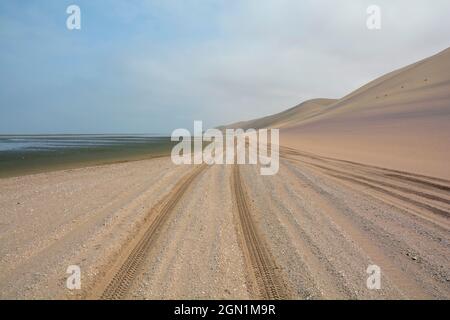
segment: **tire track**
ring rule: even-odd
[[[404,176],[399,174],[391,173],[385,173],[385,176],[392,178],[395,178],[401,181],[404,180],[410,182],[416,183],[422,185],[427,186],[431,188],[437,189],[445,191],[450,191],[450,187],[427,181],[422,180],[412,177]]]
[[[355,183],[393,197],[415,206],[429,211],[437,215],[447,218],[450,216],[450,212],[422,202],[417,201],[409,197],[403,196],[393,191],[394,190],[402,192],[411,195],[434,201],[439,202],[443,205],[450,205],[450,200],[438,196],[392,184],[361,176],[352,174],[342,171],[333,169],[308,162],[298,160],[288,159],[291,161],[299,161],[303,164],[320,170],[329,176],[339,179]],[[382,187],[384,186],[391,189],[391,190]]]
[[[372,173],[376,173],[399,180],[405,180],[429,187],[446,191],[450,191],[450,181],[445,179],[407,172],[396,170],[350,161],[314,155],[309,153],[301,152],[295,149],[284,147],[282,147],[280,155],[285,158],[289,158],[288,156],[300,157],[307,158],[325,163],[331,164],[342,168],[346,168],[351,170],[356,169],[367,171]]]
[[[330,174],[332,176],[339,179],[344,180],[375,190],[384,194],[398,199],[416,206],[416,207],[424,209],[429,211],[444,218],[448,218],[450,216],[450,212],[431,206],[425,203],[420,202],[409,198],[393,192],[390,192],[385,189],[378,186],[355,179],[350,177],[340,175]]]
[[[277,266],[272,256],[258,233],[250,212],[248,201],[244,186],[240,176],[239,165],[234,165],[232,177],[232,187],[235,198],[238,213],[240,234],[242,237],[242,244],[247,266],[251,269],[252,276],[258,290],[261,298],[266,299],[286,299],[290,296],[283,280],[277,272]]]
[[[172,211],[195,179],[206,168],[206,164],[196,168],[179,180],[170,193],[163,198],[150,212],[141,230],[136,238],[130,244],[122,257],[119,257],[117,265],[111,269],[100,287],[105,289],[99,291],[101,299],[111,300],[124,298],[137,275],[156,237],[161,226],[166,222]]]
[[[420,217],[448,229],[448,220],[450,213],[447,208],[450,202],[445,196],[449,193],[442,194],[443,189],[440,185],[437,187],[429,184],[423,185],[426,188],[435,188],[430,190],[425,191],[416,184],[414,189],[409,186],[399,185],[395,184],[395,180],[399,180],[398,175],[389,181],[382,181],[387,177],[385,173],[391,171],[384,168],[384,172],[379,172],[380,168],[375,169],[370,167],[353,165],[353,168],[345,168],[346,166],[335,161],[333,164],[317,156],[304,155],[300,153],[294,155],[296,156],[305,157],[309,159],[327,163],[335,167],[329,167],[301,159],[288,157],[294,152],[291,151],[281,156],[289,161],[297,162],[317,170],[333,178],[376,191],[383,195],[380,199],[389,204],[394,204],[388,198],[395,199],[414,209],[415,212],[407,211],[417,216],[418,212]],[[430,191],[435,192],[437,188],[441,192],[439,195],[430,193]],[[413,185],[418,182],[414,180]],[[355,174],[358,171],[361,175]],[[402,180],[403,183],[409,180]],[[365,167],[363,169],[358,167]]]
[[[303,163],[308,165],[313,166],[326,172],[333,176],[338,177],[338,175],[342,175],[362,180],[382,186],[397,190],[406,193],[438,202],[440,202],[445,205],[450,205],[450,200],[432,194],[426,193],[422,191],[419,191],[385,182],[354,174],[349,173],[344,171],[338,170],[328,167],[315,164],[309,162],[301,161]]]

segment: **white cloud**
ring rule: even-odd
[[[428,1],[367,1],[357,2],[350,0],[292,1],[286,0],[278,1],[248,0],[222,7],[223,11],[218,14],[219,37],[168,48],[157,54],[152,54],[152,49],[143,49],[141,59],[134,59],[134,68],[140,72],[141,82],[157,84],[155,90],[175,105],[180,104],[186,106],[186,118],[202,118],[211,125],[278,112],[303,100],[315,97],[340,97],[368,81],[387,72],[435,53],[448,45],[450,25],[444,14],[450,10],[449,1],[433,1],[432,7]],[[374,2],[382,8],[382,31],[371,31],[366,28],[366,7]]]
[[[284,0],[208,1],[142,0],[131,4],[126,1],[90,3],[84,6],[87,27],[79,34],[80,40],[72,49],[81,52],[84,57],[79,63],[89,75],[81,87],[82,94],[76,102],[93,112],[114,114],[109,125],[107,116],[103,118],[102,130],[112,132],[120,122],[120,131],[161,131],[170,132],[173,128],[190,125],[194,119],[203,120],[210,126],[257,117],[281,111],[307,99],[319,97],[340,97],[378,76],[431,55],[449,46],[450,32],[450,2],[446,0],[427,1],[423,0],[362,0]],[[70,39],[61,31],[55,31],[56,38],[23,52],[54,52],[56,47],[61,51]],[[380,5],[382,12],[382,30],[372,32],[366,28],[366,8],[372,4]],[[74,82],[69,78],[58,82],[58,87],[66,83],[68,87],[60,92],[71,92]],[[99,15],[104,14],[103,21],[92,20],[96,15],[89,8],[98,5]],[[75,73],[83,69],[74,67],[70,70]],[[108,33],[106,39],[100,38],[104,34],[97,30]],[[109,27],[117,19],[120,23]],[[57,101],[68,100],[61,96]],[[98,32],[92,38],[90,32]],[[72,115],[78,111],[70,109]]]

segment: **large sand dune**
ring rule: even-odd
[[[287,146],[321,155],[394,169],[439,177],[450,178],[450,169],[448,163],[450,155],[450,48],[441,53],[398,70],[379,78],[338,100],[319,99],[308,101],[284,112],[263,118],[234,124],[229,127],[258,128],[267,127],[281,128],[281,144]]]
[[[230,128],[236,129],[238,128],[247,129],[252,128],[256,129],[269,127],[276,128],[284,127],[297,124],[306,120],[311,119],[323,113],[326,108],[339,100],[331,99],[314,99],[303,102],[294,107],[280,113],[273,115],[253,120],[238,122],[225,127],[219,127],[219,129]]]

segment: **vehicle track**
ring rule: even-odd
[[[450,204],[450,200],[431,194],[422,191],[418,191],[410,188],[407,188],[390,183],[385,182],[369,178],[367,176],[363,176],[349,173],[341,170],[332,169],[332,168],[315,164],[308,162],[302,161],[302,163],[321,169],[326,172],[335,177],[339,178],[339,175],[342,175],[366,181],[367,182],[376,184],[403,192],[439,202],[441,202],[446,205]]]
[[[273,257],[268,250],[263,240],[259,235],[253,219],[251,215],[247,197],[244,185],[241,179],[240,173],[238,165],[234,165],[232,180],[232,187],[236,202],[239,223],[238,227],[240,231],[242,245],[247,266],[251,271],[260,298],[265,299],[286,299],[290,296],[283,280],[277,272],[277,267]]]
[[[348,181],[380,192],[389,196],[391,196],[410,204],[415,205],[416,207],[425,209],[431,212],[446,218],[450,217],[450,212],[436,208],[427,204],[416,201],[404,196],[395,193],[391,191],[390,192],[385,189],[378,186],[367,183],[350,177],[333,174],[330,175],[339,179]]]
[[[309,153],[298,151],[298,150],[286,147],[281,147],[280,154],[283,158],[290,158],[289,156],[306,158],[328,164],[352,170],[356,169],[378,174],[379,176],[383,175],[401,181],[406,181],[413,182],[419,185],[427,186],[433,189],[439,189],[445,191],[450,191],[450,181],[445,179],[427,176],[413,173],[390,169],[344,160],[320,156]]]
[[[282,157],[290,161],[298,162],[313,169],[315,169],[333,178],[369,189],[379,193],[382,201],[392,205],[396,205],[391,199],[399,201],[410,207],[415,208],[413,212],[409,210],[407,211],[417,216],[417,215],[442,227],[448,229],[449,225],[450,211],[450,195],[445,184],[450,184],[450,182],[442,179],[428,177],[376,167],[353,163],[297,152],[290,150],[283,150]],[[376,194],[369,192],[374,196]]]
[[[411,267],[405,268],[411,261],[407,258],[403,258],[402,252],[412,249],[406,242],[392,241],[384,229],[370,215],[361,214],[363,210],[358,207],[349,206],[345,201],[345,197],[340,196],[336,197],[332,192],[327,191],[324,182],[316,179],[314,173],[311,175],[305,174],[299,166],[293,164],[287,168],[302,187],[302,192],[309,200],[320,208],[333,223],[338,226],[340,231],[351,239],[352,243],[361,249],[361,252],[383,269],[390,282],[407,298],[418,299],[423,299],[429,297],[429,292],[423,286],[421,280],[417,281],[416,278],[411,276]],[[291,182],[292,188],[295,188],[295,184]]]
[[[99,290],[101,299],[111,300],[124,298],[137,275],[152,245],[158,234],[160,227],[166,222],[172,211],[195,179],[206,168],[206,164],[196,168],[179,180],[170,193],[163,198],[149,213],[148,219],[135,239],[125,251],[125,255],[120,259],[116,266],[112,269],[103,282],[103,290]]]

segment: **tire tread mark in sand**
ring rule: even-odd
[[[421,299],[430,298],[429,294],[414,277],[412,277],[402,265],[398,265],[397,251],[391,251],[391,246],[383,246],[383,241],[376,241],[374,235],[380,235],[376,233],[369,237],[365,227],[366,223],[359,222],[358,214],[343,201],[339,198],[334,196],[323,188],[320,183],[316,182],[304,174],[299,168],[294,166],[294,171],[298,179],[303,182],[306,188],[309,189],[308,194],[312,197],[311,201],[320,204],[322,208],[336,225],[340,227],[345,234],[365,253],[370,260],[380,266],[395,286],[409,299]]]
[[[152,209],[150,215],[157,215],[144,232],[143,236],[139,239],[134,247],[125,259],[116,273],[112,277],[107,286],[101,295],[101,299],[119,299],[125,296],[132,284],[140,268],[146,257],[149,250],[157,235],[160,228],[168,218],[169,214],[175,207],[196,177],[201,173],[206,166],[202,165],[185,176],[179,181],[168,195],[162,199],[158,205]]]
[[[242,233],[242,241],[244,248],[244,254],[248,264],[253,271],[260,294],[263,299],[284,299],[288,297],[287,291],[284,282],[276,272],[277,267],[271,255],[263,241],[258,234],[255,224],[250,213],[248,202],[244,187],[240,175],[238,165],[234,165],[232,180],[232,187],[234,191],[239,220],[239,226]]]
[[[404,176],[399,174],[395,174],[393,173],[391,174],[389,173],[384,174],[389,177],[416,183],[421,184],[434,188],[445,191],[450,191],[450,187],[422,180],[411,177]]]
[[[426,193],[421,191],[414,190],[400,186],[394,185],[390,183],[380,181],[354,174],[352,174],[342,171],[319,165],[308,162],[301,161],[301,162],[315,167],[323,170],[327,172],[331,175],[337,177],[337,175],[345,175],[356,179],[363,180],[367,182],[376,184],[400,191],[402,192],[411,194],[420,197],[435,201],[440,202],[447,205],[450,204],[450,200],[431,194]]]
[[[443,203],[448,205],[448,200],[443,198],[417,191],[394,185],[355,175],[344,172],[308,162],[296,159],[285,157],[288,160],[298,162],[315,167],[320,170],[323,170],[328,175],[338,179],[349,181],[369,188],[393,197],[422,209],[424,209],[436,215],[446,218],[450,217],[450,212],[435,207],[428,204],[417,201],[410,198],[385,189],[379,186],[374,185],[367,182],[371,182],[384,186],[421,197]],[[345,177],[341,174],[347,175]],[[365,182],[360,180],[365,180]]]
[[[437,208],[424,203],[419,202],[404,196],[398,194],[393,192],[388,191],[385,189],[365,182],[352,178],[333,174],[329,174],[332,176],[339,179],[349,181],[363,186],[393,197],[411,204],[415,206],[429,211],[433,213],[441,216],[445,218],[449,218],[450,212],[443,210]]]
[[[380,174],[390,177],[396,178],[400,180],[406,180],[434,188],[447,191],[450,190],[450,186],[443,185],[430,181],[438,181],[446,184],[450,184],[449,180],[408,172],[390,169],[385,168],[351,161],[343,160],[327,157],[321,157],[316,155],[310,154],[303,152],[290,148],[282,147],[282,151],[280,154],[282,157],[287,158],[286,155],[290,155],[303,157],[323,162],[330,163],[337,165],[348,165],[364,170],[368,170],[372,172],[375,170],[380,171]]]

